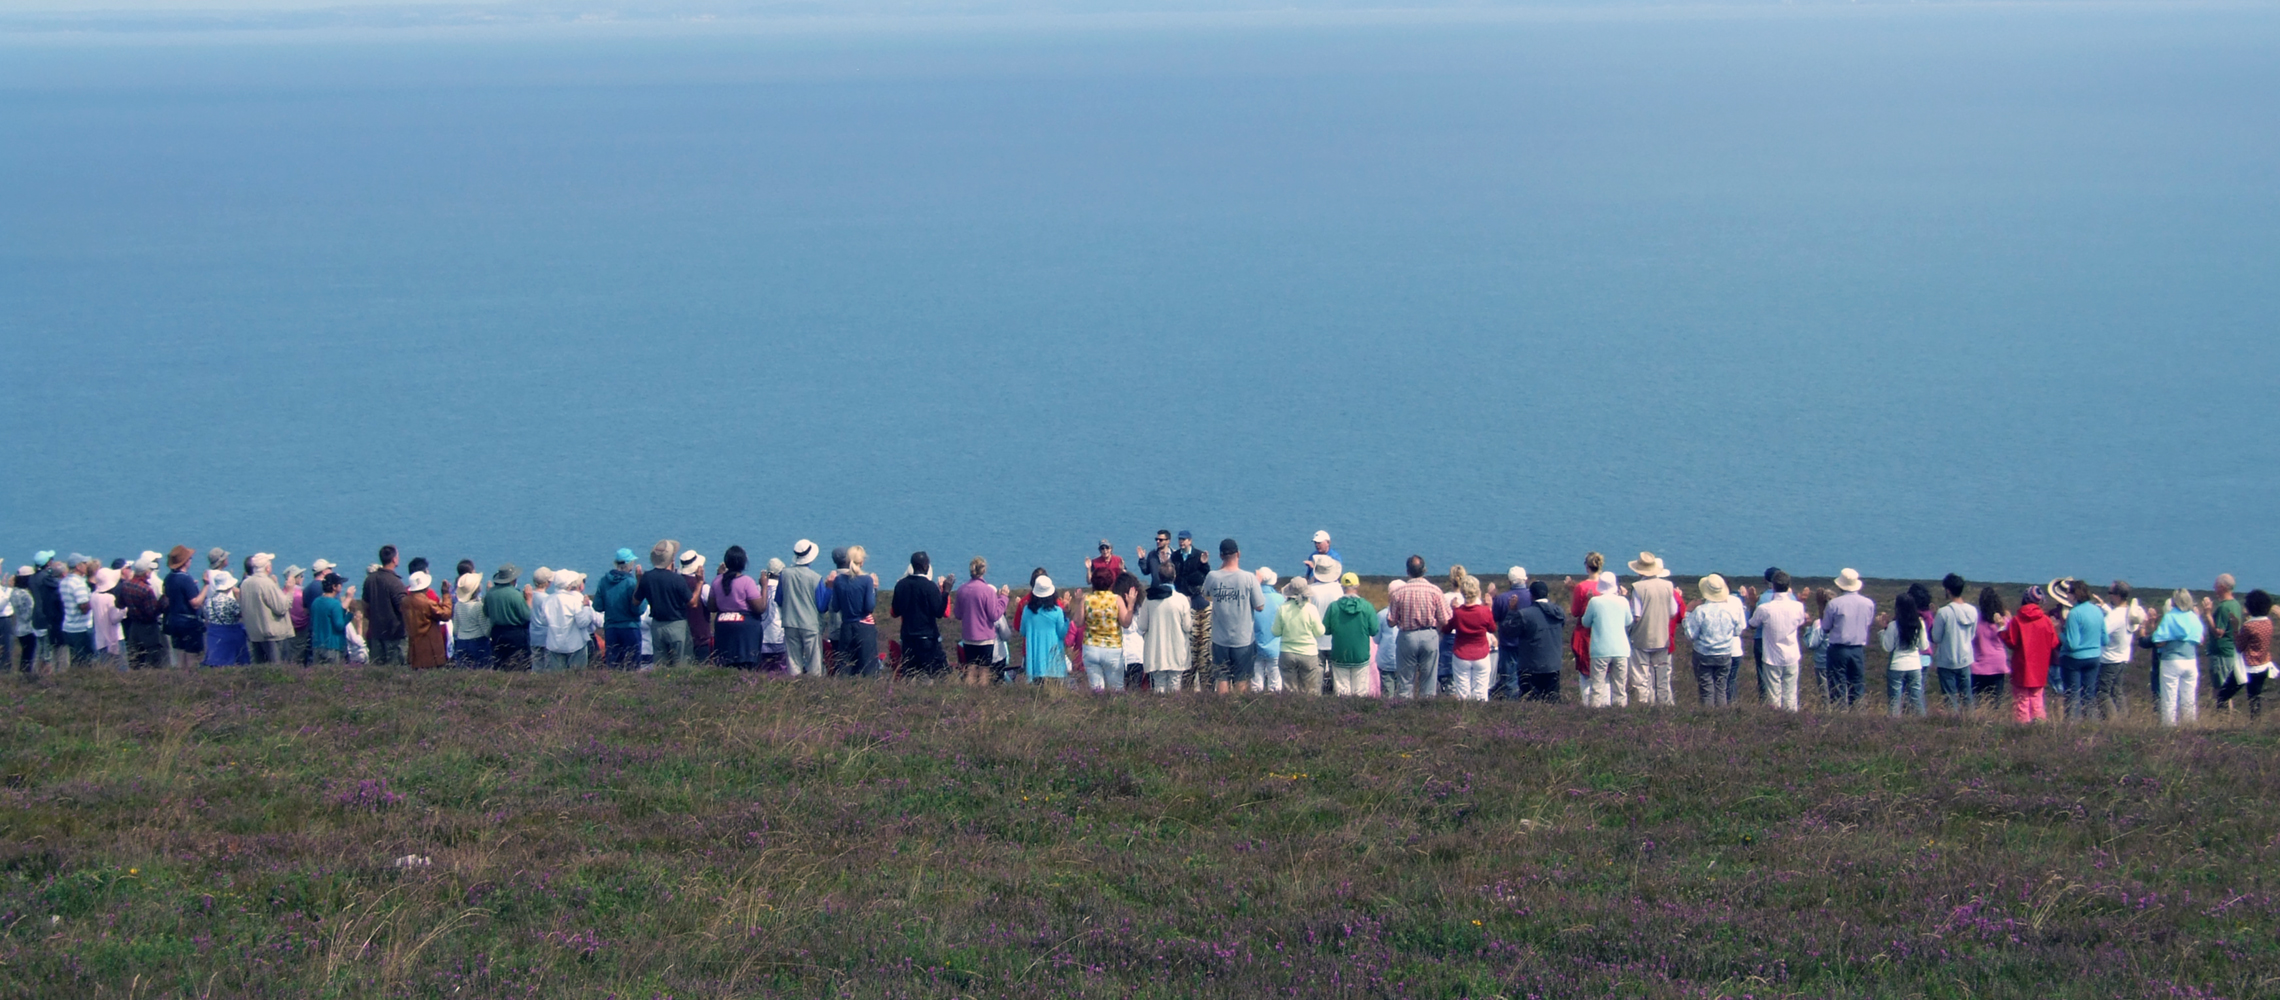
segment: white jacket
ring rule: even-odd
[[[553,653],[573,654],[586,648],[587,639],[592,633],[596,617],[584,594],[551,589],[540,595],[533,612],[534,640],[539,626],[544,628],[544,648]]]
[[[1186,598],[1180,594],[1151,603],[1137,619],[1139,630],[1144,639],[1143,665],[1148,672],[1179,672],[1189,670],[1190,651],[1189,644],[1193,626],[1193,617]]]

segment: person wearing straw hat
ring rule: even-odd
[[[1828,650],[1831,706],[1849,709],[1855,707],[1865,694],[1865,652],[1878,612],[1875,602],[1861,593],[1863,579],[1850,567],[1840,570],[1834,584],[1841,593],[1830,601],[1820,620]]]
[[[1701,704],[1707,707],[1731,707],[1735,675],[1742,655],[1742,635],[1747,627],[1747,615],[1740,600],[1732,595],[1724,578],[1717,574],[1708,574],[1698,581],[1699,603],[1688,612],[1683,622],[1683,630],[1692,646],[1692,660]]]
[[[1025,648],[1024,659],[1025,673],[1032,684],[1066,685],[1068,676],[1068,650],[1066,644],[1070,621],[1056,598],[1056,586],[1048,575],[1037,575],[1033,580],[1022,616],[1021,631]]]
[[[1331,606],[1347,594],[1342,582],[1346,574],[1342,564],[1336,556],[1326,552],[1316,554],[1308,565],[1304,574],[1307,599],[1325,619]],[[1336,676],[1330,673],[1333,666],[1331,643],[1318,643],[1319,670],[1327,685],[1334,687]]]
[[[776,601],[782,616],[786,653],[794,677],[822,677],[825,669],[820,640],[821,615],[814,595],[823,578],[810,567],[819,552],[815,542],[802,538],[793,546],[793,562],[781,575]]]
[[[1672,684],[1672,636],[1681,615],[1681,604],[1663,561],[1651,552],[1641,552],[1638,558],[1626,564],[1638,578],[1631,587],[1629,598],[1633,617],[1629,638],[1632,649],[1628,664],[1627,684],[1632,704],[1675,706]]]
[[[454,582],[451,598],[451,624],[452,658],[456,666],[466,669],[490,669],[493,664],[493,647],[491,639],[491,624],[484,605],[486,597],[481,574],[470,571],[459,575]]]
[[[407,664],[414,670],[441,668],[449,664],[450,623],[453,616],[452,606],[434,590],[432,576],[424,570],[413,572],[407,582],[408,591],[402,605],[406,637]]]
[[[291,605],[273,571],[274,554],[258,552],[245,559],[246,576],[239,589],[241,613],[253,662],[259,664],[277,664],[286,662],[285,644],[294,634],[290,618]]]

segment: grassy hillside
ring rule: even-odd
[[[123,676],[96,672],[9,690],[0,791],[0,995],[46,997],[1350,996],[1957,997],[2269,996],[2280,990],[2272,866],[2280,847],[2272,728],[2231,717],[2179,734],[2130,723],[2077,728],[1741,710],[1591,712],[1568,706],[1078,694],[759,678],[709,670],[559,676],[256,669]]]

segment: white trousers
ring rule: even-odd
[[[2158,700],[2161,723],[2166,726],[2174,726],[2197,721],[2197,704],[2199,667],[2197,657],[2164,658],[2159,661],[2158,668],[2161,685]]]
[[[1487,701],[1492,680],[1492,658],[1469,660],[1455,659],[1452,677],[1453,696],[1460,700]]]

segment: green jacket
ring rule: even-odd
[[[1371,662],[1370,639],[1379,632],[1378,609],[1358,596],[1348,595],[1331,604],[1324,616],[1324,626],[1331,639],[1331,659],[1336,664],[1354,666]]]
[[[493,586],[486,591],[482,602],[485,615],[493,627],[523,628],[529,625],[531,618],[529,606],[519,589],[512,586]]]
[[[2246,619],[2245,607],[2237,598],[2228,598],[2212,607],[2212,627],[2207,648],[2210,655],[2217,657],[2232,657],[2237,655],[2237,648],[2234,640]]]

